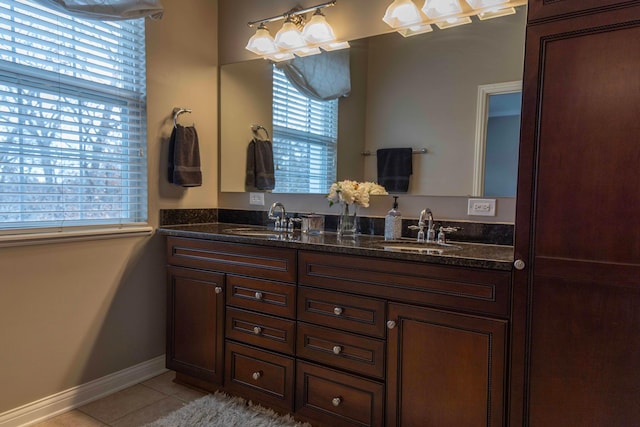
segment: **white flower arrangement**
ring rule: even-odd
[[[364,207],[369,207],[370,195],[386,195],[388,194],[385,188],[378,184],[371,182],[360,182],[348,180],[344,180],[332,184],[328,195],[327,196],[330,206],[336,203],[353,204]]]

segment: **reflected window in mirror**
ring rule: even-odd
[[[273,145],[276,186],[273,191],[277,193],[307,193],[316,194],[327,193],[331,185],[336,179],[336,169],[338,122],[338,100],[320,101],[312,99],[300,93],[286,78],[283,71],[273,66]]]

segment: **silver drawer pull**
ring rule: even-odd
[[[342,402],[342,398],[340,397],[334,397],[332,400],[332,404],[334,407],[338,407]]]
[[[258,300],[262,300],[263,298],[263,294],[260,292],[255,292],[255,298]]]
[[[334,346],[332,350],[334,354],[339,355],[342,351],[343,350],[341,346]]]
[[[257,380],[261,378],[262,374],[262,372],[261,371],[257,371],[252,374],[252,378],[257,381]]]
[[[262,332],[262,328],[258,326],[255,326],[253,329],[253,333],[256,335],[260,335]]]
[[[343,313],[343,309],[340,307],[335,307],[333,310],[334,314],[338,316],[339,316]]]
[[[223,287],[217,286],[214,289],[215,293],[217,294],[221,294],[223,289],[221,288]]]
[[[392,320],[388,320],[390,321],[387,321],[386,325],[388,329],[394,329],[396,326],[396,322]]]

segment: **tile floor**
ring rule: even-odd
[[[202,397],[205,393],[179,385],[173,382],[175,374],[172,370],[163,374],[68,412],[31,426],[36,427],[138,427],[150,422],[154,421],[196,399]]]

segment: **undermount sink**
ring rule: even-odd
[[[385,250],[391,251],[408,252],[432,255],[441,255],[451,251],[459,250],[461,247],[453,244],[432,242],[400,241],[386,241],[378,244],[377,246]]]

